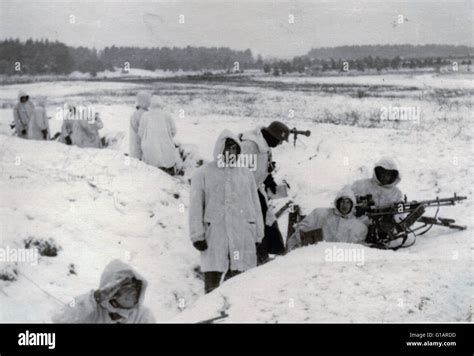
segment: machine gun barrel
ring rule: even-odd
[[[290,134],[293,134],[294,136],[294,147],[296,144],[297,136],[299,135],[303,135],[310,138],[311,132],[310,130],[298,130],[295,126],[294,128],[290,130]]]
[[[428,207],[450,206],[455,205],[456,202],[461,201],[467,199],[467,197],[459,196],[458,197],[455,193],[453,197],[445,198],[438,198],[431,200],[404,202],[395,203],[389,206],[377,208],[378,207],[372,208],[370,207],[366,209],[366,215],[370,216],[393,215],[407,213],[415,211],[419,206]]]
[[[417,202],[411,202],[413,203],[422,204],[420,205],[429,206],[437,206],[438,204],[443,205],[455,205],[456,201],[461,201],[467,199],[467,197],[459,196],[458,197],[455,193],[453,197],[445,198],[437,198],[432,200],[428,200]]]

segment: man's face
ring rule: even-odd
[[[134,307],[138,302],[139,297],[139,293],[136,287],[132,285],[125,285],[115,294],[113,298],[116,302],[118,306],[125,309],[129,309]]]
[[[394,182],[398,176],[398,172],[395,170],[387,170],[381,167],[377,167],[377,169],[376,174],[378,179],[382,185],[388,185]]]
[[[349,214],[352,209],[352,201],[348,198],[342,197],[344,198],[339,199],[338,202],[338,209],[341,213],[341,214],[345,215]]]
[[[28,101],[29,97],[27,96],[24,96],[20,97],[20,102],[22,103],[26,103]]]
[[[227,157],[235,157],[235,159],[237,158],[239,147],[233,140],[226,140],[224,151],[223,153],[227,161]]]

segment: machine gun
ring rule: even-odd
[[[369,231],[366,242],[375,247],[382,248],[396,249],[413,245],[418,235],[423,235],[431,229],[433,225],[437,225],[459,230],[465,230],[466,226],[455,225],[455,219],[438,218],[438,214],[440,206],[451,206],[460,201],[468,198],[455,195],[448,198],[438,198],[431,200],[407,202],[406,195],[404,201],[396,203],[386,207],[374,207],[374,203],[371,195],[364,196],[357,199],[356,216],[366,215],[370,219]],[[427,207],[436,207],[437,209],[434,217],[423,216]],[[415,236],[414,242],[408,246],[404,245],[410,233]],[[402,243],[396,247],[391,247],[390,242],[402,238]],[[417,226],[412,226],[417,222],[422,225]]]
[[[296,142],[298,134],[299,135],[303,135],[310,138],[311,132],[310,130],[302,131],[304,130],[298,130],[295,126],[294,128],[290,130],[290,134],[293,134],[294,136],[294,146],[296,146]]]

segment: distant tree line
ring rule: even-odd
[[[351,59],[345,60],[332,58],[328,60],[312,59],[304,56],[302,57],[296,57],[290,61],[274,61],[270,63],[264,63],[263,68],[264,72],[276,75],[291,73],[338,71],[342,72],[347,71],[359,71],[363,72],[370,69],[379,71],[391,69],[395,70],[405,68],[413,69],[422,68],[435,68],[453,64],[454,59],[444,58],[428,58],[404,59],[398,56],[391,59],[375,57],[370,56],[355,60]],[[471,59],[466,58],[458,61],[458,65],[472,65]]]
[[[189,46],[185,48],[169,47],[156,48],[124,47],[111,46],[99,51],[85,47],[71,47],[57,41],[27,39],[24,43],[18,39],[7,39],[0,41],[0,74],[68,74],[74,71],[94,74],[106,70],[112,70],[116,67],[127,69],[137,68],[149,70],[181,70],[185,71],[214,70],[242,71],[246,69],[262,69],[267,73],[277,75],[289,73],[308,73],[332,71],[358,71],[375,70],[380,71],[389,69],[439,67],[449,65],[455,60],[461,65],[466,64],[470,65],[474,48],[465,46],[439,45],[386,45],[364,46],[346,46],[312,49],[306,55],[295,57],[290,60],[277,60],[263,61],[261,56],[254,57],[250,49],[239,51],[224,47],[193,47]]]
[[[326,47],[311,49],[306,56],[312,59],[329,60],[332,58],[343,58],[355,60],[370,57],[375,58],[377,57],[387,59],[391,59],[397,57],[414,59],[433,58],[462,57],[474,54],[474,48],[466,46],[430,44],[424,45],[415,45],[404,44],[400,45],[358,45],[331,47]]]
[[[218,48],[194,47],[178,48],[174,47],[150,48],[126,47],[106,47],[100,55],[100,59],[105,63],[114,67],[123,67],[125,62],[129,62],[132,67],[153,70],[159,69],[175,71],[178,70],[190,70],[194,71],[201,70],[233,69],[240,70],[254,68],[261,68],[261,58],[255,60],[250,49],[243,51],[238,51],[223,47]]]
[[[311,49],[307,55],[295,57],[291,60],[276,60],[264,63],[263,68],[264,72],[277,75],[297,72],[301,73],[306,72],[349,71],[382,70],[407,68],[411,69],[422,68],[437,68],[448,65],[452,65],[453,61],[457,61],[458,65],[472,65],[471,57],[474,53],[474,48],[465,46],[437,45],[423,45],[419,46],[407,45],[380,45],[376,46],[344,46],[332,48]]]
[[[152,70],[181,70],[185,71],[194,70],[224,70],[241,71],[252,68],[262,68],[263,62],[261,57],[254,58],[250,49],[238,51],[223,47],[218,48],[194,47],[189,46],[185,48],[170,47],[154,48],[124,47],[110,46],[100,51],[84,47],[71,47],[57,41],[27,39],[24,43],[18,39],[7,39],[0,42],[0,74],[67,74],[73,71],[88,72],[94,75],[98,72],[106,69],[111,70],[116,66],[124,69],[133,68]]]
[[[0,74],[19,74],[24,73],[41,74],[50,73],[65,74],[69,73],[73,70],[74,62],[69,49],[65,44],[58,42],[52,42],[45,40],[34,41],[30,39],[23,43],[18,40],[8,39],[0,42]]]

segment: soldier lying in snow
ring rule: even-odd
[[[346,187],[336,195],[333,208],[316,208],[297,225],[295,233],[288,239],[287,250],[289,251],[302,245],[302,235],[311,231],[319,230],[323,240],[329,242],[364,243],[367,233],[367,227],[353,215],[356,202],[354,195],[350,187]]]
[[[142,277],[128,265],[118,260],[114,260],[107,265],[101,277],[99,289],[91,291],[74,299],[74,302],[66,306],[57,316],[53,317],[53,322],[60,323],[154,323],[155,320],[150,310],[143,305],[147,285],[147,281]]]

